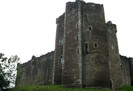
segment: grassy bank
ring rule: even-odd
[[[103,89],[99,89],[89,88],[65,88],[61,86],[57,85],[53,85],[55,86],[19,86],[11,89],[8,91],[133,91],[133,86],[125,86],[122,88],[118,90]]]

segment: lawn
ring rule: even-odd
[[[63,86],[57,85],[53,85],[49,86],[19,86],[8,90],[11,91],[133,91],[133,86],[125,86],[122,88],[118,90],[103,89],[99,89],[89,88],[64,88]]]

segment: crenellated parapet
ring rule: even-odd
[[[116,24],[114,24],[110,21],[109,20],[106,24],[108,29],[113,31],[113,32],[117,33],[117,28]]]
[[[86,87],[101,88],[120,89],[122,86],[127,85],[133,85],[133,58],[129,58],[125,56],[121,56],[119,53],[119,48],[117,40],[117,26],[110,21],[109,20],[106,24],[105,19],[104,12],[104,8],[102,4],[88,3],[87,3],[82,0],[77,0],[74,2],[70,2],[66,3],[66,8],[64,13],[56,19],[57,28],[56,29],[56,34],[55,51],[39,57],[32,56],[32,59],[26,63],[22,64],[18,64],[18,73],[16,85],[48,85],[55,84],[62,85],[66,87]]]
[[[48,53],[39,57],[34,57],[36,56],[32,57],[32,59],[31,60],[27,62],[22,64],[18,64],[17,69],[18,69],[17,72],[18,70],[17,75],[16,86],[29,85],[51,85],[52,83],[53,67],[54,56],[54,52],[49,52],[51,53]]]

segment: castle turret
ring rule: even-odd
[[[66,5],[65,17],[64,28],[64,39],[63,56],[64,61],[63,63],[63,67],[62,80],[62,84],[66,86],[75,87],[82,87],[82,37],[81,39],[82,35],[82,12],[81,14],[82,8],[82,2],[68,2]]]
[[[54,67],[53,80],[53,84],[61,84],[62,80],[62,70],[63,56],[63,52],[64,38],[64,14],[62,15],[58,18],[56,20],[57,28],[56,33],[56,37],[55,50],[54,57],[55,55],[54,60]]]
[[[108,47],[108,59],[109,65],[110,79],[111,88],[116,89],[121,88],[119,87],[123,87],[121,86],[126,84],[123,84],[123,76],[122,72],[120,59],[119,52],[118,44],[117,39],[116,32],[117,34],[117,29],[115,24],[113,24],[110,20],[109,23],[108,21],[106,25],[107,29],[107,37],[108,41],[107,39]]]
[[[81,48],[85,49],[83,51],[83,61],[82,59],[83,65],[83,85],[86,87],[99,87],[110,88],[109,72],[108,55],[108,50],[107,45],[108,47],[107,40],[107,33],[105,23],[105,19],[104,14],[103,5],[91,3],[85,3],[83,6],[83,11],[82,9],[83,15],[82,14],[83,22],[83,35],[82,39],[83,47]]]

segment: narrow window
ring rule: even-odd
[[[92,27],[89,27],[89,30],[92,30]]]
[[[76,50],[77,54],[79,54],[79,46]]]
[[[94,43],[94,48],[98,48],[98,44],[96,43]]]
[[[76,36],[76,40],[79,40],[78,35]]]
[[[85,17],[88,18],[88,14],[86,14]]]
[[[88,48],[88,43],[85,43],[85,53],[88,53],[89,47]]]
[[[122,69],[122,64],[121,66],[121,71]]]
[[[78,28],[78,23],[76,23],[76,28]]]
[[[110,80],[110,86],[112,90],[112,80]]]
[[[64,27],[64,24],[62,24],[62,27]]]
[[[64,43],[64,38],[61,38],[63,39],[59,39],[61,40],[59,41],[62,46]]]
[[[93,30],[93,28],[91,24],[89,27],[88,25],[88,29],[89,31]]]
[[[61,56],[59,60],[62,65],[63,63],[63,57]]]

